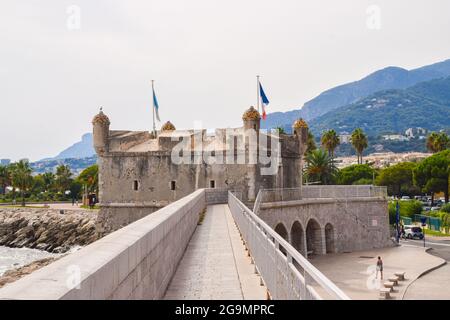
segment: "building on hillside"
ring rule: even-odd
[[[426,129],[419,127],[415,127],[413,128],[409,128],[406,130],[405,131],[405,136],[409,138],[410,139],[418,138],[420,139],[424,139],[427,133],[427,129]]]
[[[408,141],[409,139],[409,138],[403,135],[399,134],[391,134],[387,135],[384,135],[382,136],[384,140],[399,141]]]
[[[340,133],[339,137],[341,145],[342,144],[347,144],[351,143],[351,135],[346,132],[342,132],[343,133]]]

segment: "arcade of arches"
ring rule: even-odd
[[[306,257],[313,255],[318,255],[335,252],[335,231],[333,226],[331,223],[327,223],[323,228],[315,219],[309,219],[305,229],[298,220],[293,223],[289,232],[285,225],[281,221],[276,225],[274,229],[280,236],[288,242],[301,254]]]

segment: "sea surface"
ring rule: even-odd
[[[55,257],[59,255],[59,254],[50,253],[46,251],[26,248],[13,248],[2,246],[0,246],[0,277],[8,270],[9,270],[21,267],[37,260],[38,260],[50,257]]]

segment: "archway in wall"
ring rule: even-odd
[[[334,231],[334,228],[329,222],[325,227],[326,253],[333,253],[337,252],[335,250]]]
[[[319,223],[315,220],[314,219],[310,219],[307,225],[306,229],[307,251],[307,256],[315,255],[319,255],[323,254],[323,246],[321,230]]]
[[[288,236],[288,232],[286,228],[283,223],[281,223],[281,222],[277,224],[274,230],[284,239],[288,242],[289,242]],[[286,254],[285,250],[281,248],[281,252],[286,255]]]
[[[305,237],[303,228],[301,224],[297,221],[295,221],[291,228],[291,243],[294,248],[303,255],[305,256]]]

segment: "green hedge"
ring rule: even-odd
[[[399,204],[400,216],[410,217],[410,218],[414,216],[416,214],[421,214],[422,212],[422,203],[419,201],[414,200],[410,201],[398,201]],[[388,208],[389,210],[389,220],[391,224],[395,223],[396,207],[396,201],[391,201]]]

